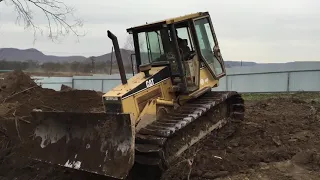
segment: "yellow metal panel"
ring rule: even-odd
[[[170,100],[175,99],[175,97],[174,93],[170,93],[170,89],[172,88],[172,83],[170,78],[167,78],[169,79],[163,81],[160,86],[161,86],[161,88],[163,100],[172,101]]]
[[[173,23],[182,21],[190,19],[197,18],[202,16],[204,15],[200,12],[196,13],[194,13],[178,17],[167,19],[166,22],[167,24],[171,24]]]
[[[144,105],[141,110],[138,105],[142,103],[137,101],[142,98],[147,97],[152,93],[159,89],[160,97],[162,97],[161,90],[161,83],[159,84],[144,90],[136,94],[130,96],[122,100],[123,104],[123,109],[124,113],[134,113],[134,116],[133,116],[136,123],[137,123],[138,119],[141,115],[141,113],[145,107]],[[151,94],[153,95],[149,98],[145,100],[141,100],[146,102],[145,104],[147,105],[149,101],[158,97],[158,95],[156,94]]]
[[[122,96],[130,91],[139,85],[147,79],[143,76],[145,76],[143,72],[141,72],[137,74],[129,79],[128,78],[128,83],[124,85],[122,84],[119,85],[112,89],[108,92],[103,95],[103,97],[122,97]],[[150,75],[156,74],[157,73],[165,67],[153,67],[150,71]]]
[[[188,100],[192,98],[193,95],[198,93],[199,92],[204,88],[209,87],[213,87],[218,84],[219,81],[214,79],[209,70],[205,67],[200,69],[200,73],[199,88],[197,91],[192,93],[188,95],[184,95],[180,96],[180,103],[184,103]]]
[[[137,103],[136,102],[133,96],[127,98],[122,100],[122,105],[124,113],[129,113],[133,116],[130,116],[135,120],[137,119],[140,113],[138,109]]]
[[[206,67],[201,69],[200,70],[200,79],[199,83],[200,89],[204,88],[205,87],[211,87],[215,86],[218,82],[218,80],[215,80],[208,69]]]
[[[141,113],[139,117],[136,121],[137,126],[136,129],[138,131],[142,128],[146,126],[152,122],[156,120],[156,100],[154,99],[152,100],[150,100]]]
[[[174,94],[169,92],[172,85],[171,80],[170,78],[169,78],[156,85],[146,89],[136,94],[134,94],[122,100],[123,108],[124,113],[128,113],[133,114],[132,116],[135,122],[138,123],[138,118],[141,118],[146,113],[150,114],[148,115],[149,117],[151,114],[156,115],[156,106],[150,105],[149,103],[153,100],[160,99],[168,101],[175,99],[175,95]],[[145,108],[149,108],[146,112]],[[154,108],[152,111],[150,108]]]
[[[187,15],[171,18],[158,21],[156,21],[154,22],[141,25],[130,28],[128,29],[131,29],[147,27],[153,24],[157,24],[161,23],[166,24],[170,24],[186,20],[190,19],[197,18],[208,15],[203,13],[208,13],[206,12],[196,12],[198,13],[187,14]]]
[[[153,92],[157,89],[160,89],[161,93],[161,96],[148,99],[148,102],[144,108],[145,109],[140,110],[140,114],[136,122],[138,124],[137,129],[143,128],[145,126],[156,120],[157,116],[157,107],[158,105],[156,103],[158,98],[167,101],[171,101],[175,99],[175,97],[173,93],[169,93],[172,85],[170,77],[159,84],[143,91],[135,96],[136,100],[141,97],[145,97],[149,94],[147,93]]]

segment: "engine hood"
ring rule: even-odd
[[[139,73],[129,79],[127,84],[121,84],[115,87],[111,90],[103,95],[104,98],[108,98],[112,97],[116,98],[120,98],[122,99],[127,97],[128,96],[135,94],[164,80],[170,77],[170,72],[168,67],[152,67],[150,71],[150,77],[146,78],[144,73],[142,72]]]

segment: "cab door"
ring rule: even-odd
[[[195,91],[199,89],[199,80],[198,82],[199,76],[199,63],[198,59],[195,55],[195,47],[190,27],[193,24],[192,21],[186,21],[181,23],[175,24],[177,34],[177,38],[180,38],[180,42],[179,45],[181,57],[187,83],[187,90],[189,93]]]
[[[203,61],[204,65],[208,68],[212,75],[215,79],[219,79],[225,75],[225,69],[223,60],[220,51],[218,44],[217,38],[216,38],[212,24],[209,16],[205,16],[205,17],[198,18],[193,20],[195,35],[195,41],[197,41],[197,50],[200,57]]]

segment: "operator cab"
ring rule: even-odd
[[[218,80],[220,78],[225,75],[225,70],[223,61],[211,21],[210,17],[208,12],[197,13],[144,25],[127,29],[128,32],[133,35],[137,68],[138,72],[140,71],[138,67],[145,67],[145,65],[151,65],[151,67],[164,66],[168,66],[170,70],[173,84],[181,87],[181,92],[186,94],[191,93],[199,89],[200,75],[200,69],[207,68],[214,79]]]

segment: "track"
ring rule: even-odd
[[[164,171],[175,159],[175,158],[181,154],[191,146],[213,131],[222,127],[231,119],[237,119],[242,120],[244,117],[244,102],[241,96],[237,92],[227,91],[225,92],[209,92],[194,100],[189,101],[184,105],[179,107],[173,111],[169,112],[160,119],[140,130],[136,135],[136,155],[135,159],[137,166],[154,167]],[[147,169],[141,168],[145,171]]]

